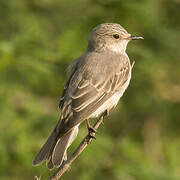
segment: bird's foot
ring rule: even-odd
[[[91,138],[96,139],[95,134],[97,131],[97,130],[90,125],[89,120],[87,120],[87,126],[89,134],[87,135]]]
[[[96,140],[95,133],[93,132],[94,133],[90,132],[89,132],[88,136],[90,136],[88,137]]]
[[[87,120],[87,126],[89,133],[96,133],[97,131],[95,128],[90,125],[89,120]]]
[[[98,131],[96,129],[91,126],[89,126],[88,129],[89,132],[92,133],[96,133]]]

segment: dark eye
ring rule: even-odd
[[[118,34],[114,34],[113,36],[115,39],[119,39],[119,35]]]

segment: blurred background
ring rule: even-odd
[[[101,180],[176,180],[180,179],[180,69],[180,19],[180,0],[146,0],[134,1],[128,0],[124,1],[114,0],[78,0],[74,1],[68,0],[16,0],[12,1],[0,0],[0,7],[0,180],[9,180],[32,179],[36,175],[41,175],[44,180],[52,174],[44,164],[37,167],[32,167],[32,160],[44,142],[55,125],[60,115],[58,104],[66,79],[65,68],[86,49],[89,35],[93,27],[105,22],[114,22],[119,23],[131,33],[135,35],[140,35],[144,37],[145,41],[137,41],[129,43],[127,51],[131,60],[136,61],[130,85],[117,107],[105,121],[98,131],[97,140],[92,142],[74,163],[69,171],[65,173],[62,179]],[[85,124],[80,126],[80,132],[70,151],[75,148],[87,132]]]

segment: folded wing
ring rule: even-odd
[[[62,100],[60,104],[62,115],[61,119],[62,119],[61,127],[66,131],[70,129],[74,126],[86,119],[88,119],[93,112],[94,112],[104,103],[128,81],[130,75],[131,69],[131,65],[130,65],[128,57],[124,56],[114,67],[109,67],[108,72],[103,72],[107,69],[103,69],[102,75],[101,72],[96,73],[94,70],[88,77],[82,75],[81,79],[78,83],[74,83],[74,79],[77,79],[76,75],[76,74],[72,75],[71,79],[66,87],[63,94]],[[85,72],[87,73],[87,69]]]

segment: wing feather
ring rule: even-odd
[[[62,117],[67,119],[63,120],[64,126],[68,126],[70,130],[70,128],[71,128],[85,119],[87,119],[94,112],[104,103],[116,92],[128,81],[130,73],[131,73],[131,66],[129,62],[129,59],[123,58],[126,60],[121,62],[117,68],[105,77],[98,77],[96,76],[95,78],[92,76],[88,79],[82,76],[81,80],[79,82],[76,86],[77,87],[72,87],[72,83],[73,79],[72,77],[69,83],[64,94],[65,97],[63,98],[61,103]],[[68,101],[69,102],[70,99],[72,101],[69,103],[65,103]],[[67,118],[67,117],[72,117],[68,119]]]

